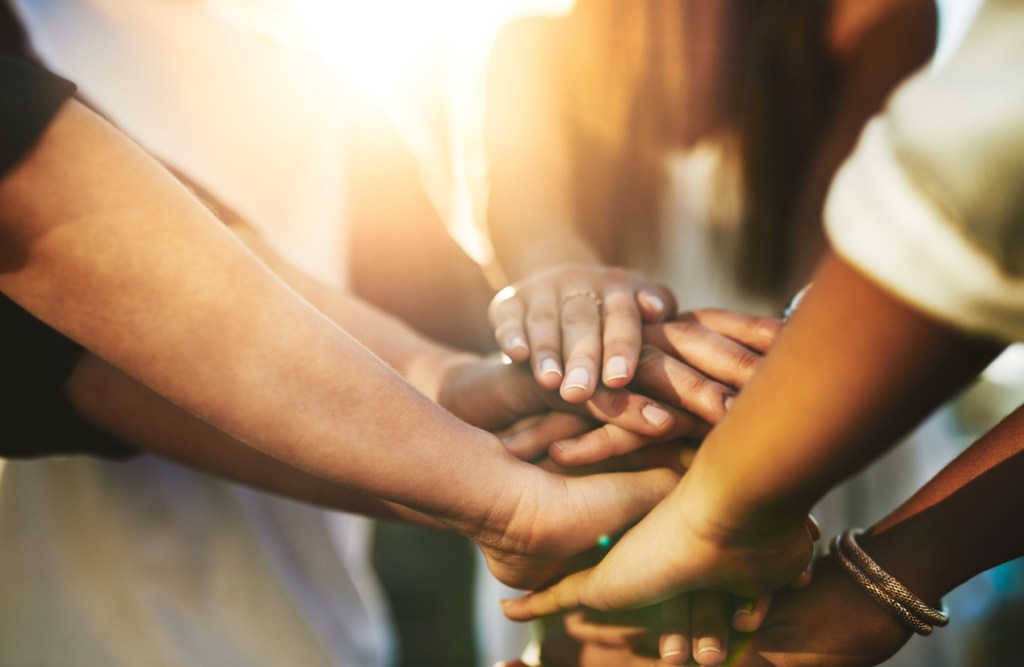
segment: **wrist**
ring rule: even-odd
[[[699,449],[694,463],[684,477],[685,484],[681,484],[673,493],[680,493],[679,506],[686,508],[686,516],[693,529],[712,542],[728,546],[736,546],[744,543],[755,542],[791,529],[795,526],[805,526],[810,507],[798,502],[761,502],[748,498],[743,491],[744,485],[723,479],[722,475],[705,474],[710,466],[700,464],[702,454]]]
[[[539,468],[518,459],[504,451],[498,468],[499,474],[495,481],[478,486],[477,499],[468,501],[465,513],[453,527],[482,547],[503,552],[528,552],[537,539],[533,529],[536,522],[539,506],[539,499],[546,496],[543,491],[551,476]]]
[[[943,564],[948,560],[948,553],[945,549],[937,548],[924,535],[900,534],[900,530],[892,530],[877,534],[869,530],[858,538],[859,545],[879,566],[925,602],[932,606],[940,606],[942,597],[951,591],[956,585],[945,580]]]

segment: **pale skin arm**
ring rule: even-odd
[[[162,168],[109,125],[77,103],[71,101],[60,110],[32,152],[0,181],[0,288],[23,308],[171,401],[255,449],[318,476],[412,508],[469,535],[483,547],[500,579],[526,586],[551,577],[567,556],[588,548],[601,533],[616,531],[644,513],[674,477],[665,471],[600,475],[568,479],[515,460],[494,436],[463,423],[424,397],[276,278]]]
[[[898,301],[834,256],[828,256],[815,279],[815,285],[725,419],[708,436],[688,472],[673,492],[623,538],[595,568],[575,574],[549,589],[506,604],[506,611],[512,618],[527,618],[581,605],[612,610],[653,602],[685,590],[712,588],[749,596],[776,589],[795,579],[811,558],[811,542],[804,524],[809,508],[833,485],[865,464],[973,377],[996,355],[1001,345],[964,336]]]
[[[877,524],[858,542],[881,567],[929,604],[937,605],[940,598],[973,576],[1024,554],[1024,534],[1009,527],[1017,525],[1024,500],[1020,480],[1024,472],[1024,408],[1020,408],[946,467],[907,502]],[[777,665],[793,667],[823,664],[827,655],[829,661],[854,666],[878,664],[898,650],[910,636],[909,631],[854,583],[830,559],[821,561],[813,583],[804,591],[781,594],[738,665]]]
[[[348,292],[324,285],[282,258],[249,227],[238,221],[229,221],[229,227],[279,277],[307,301],[398,372],[417,389],[472,425],[489,430],[506,428],[521,418],[546,412],[550,409],[566,410],[614,424],[623,431],[645,437],[689,434],[699,427],[698,421],[644,396],[624,391],[617,393],[602,389],[583,404],[570,404],[533,383],[521,370],[445,346],[418,333],[405,323]]]
[[[536,380],[545,389],[559,389],[566,401],[584,401],[599,386],[622,388],[634,377],[640,352],[642,323],[662,321],[676,313],[676,301],[671,291],[636,272],[608,266],[577,228],[570,200],[572,167],[569,147],[555,116],[554,104],[547,96],[543,82],[548,65],[534,43],[521,39],[522,34],[514,30],[499,42],[489,77],[492,81],[488,104],[488,143],[490,182],[488,224],[498,258],[512,285],[499,293],[491,304],[490,315],[499,348],[514,361],[529,361]]]

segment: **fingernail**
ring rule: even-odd
[[[686,647],[686,643],[681,635],[668,635],[662,643],[661,656],[662,660],[667,660],[671,658],[684,657],[689,657],[685,655]]]
[[[725,410],[728,411],[732,408],[736,400],[734,396],[728,396],[724,398],[723,402]]]
[[[526,340],[520,335],[511,335],[506,341],[506,346],[511,349],[512,348],[527,348]]]
[[[559,362],[554,357],[546,357],[539,362],[538,367],[542,374],[550,374],[561,375],[561,370]]]
[[[607,360],[605,371],[605,379],[608,380],[622,379],[628,376],[628,364],[626,358],[622,356],[614,356]]]
[[[639,296],[642,301],[651,309],[661,314],[665,309],[665,302],[657,295],[645,292],[642,292]]]
[[[575,447],[578,442],[572,439],[566,440],[560,440],[553,443],[555,447],[559,450],[563,452],[567,452]]]
[[[748,632],[752,631],[751,624],[752,626],[753,610],[739,609],[733,614],[732,625],[733,629],[739,632]]]
[[[670,416],[669,412],[657,405],[653,404],[648,404],[641,409],[641,413],[647,422],[654,426],[661,426],[667,421]]]
[[[577,367],[569,371],[565,378],[563,385],[563,389],[576,388],[584,390],[589,389],[590,379],[589,373],[586,369]]]
[[[699,639],[696,654],[697,659],[706,658],[712,658],[723,655],[718,638],[714,636],[706,636]]]

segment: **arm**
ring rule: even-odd
[[[1024,473],[1024,408],[1020,408],[946,467],[908,501],[878,523],[859,540],[862,547],[880,566],[929,604],[937,604],[940,598],[974,575],[1024,554],[1024,538],[1019,531],[1006,529],[1017,522],[1024,499],[1019,481]],[[821,656],[843,656],[845,665],[874,665],[896,652],[910,638],[910,631],[854,584],[830,559],[821,561],[810,588],[779,595],[760,632],[753,638],[748,655],[739,665],[759,665],[771,654],[773,664],[790,666],[820,664]]]
[[[163,169],[91,112],[74,102],[64,105],[32,152],[0,181],[0,218],[3,235],[0,288],[28,311],[183,408],[260,451],[320,477],[413,508],[470,535],[484,547],[499,576],[519,585],[546,575],[567,556],[595,544],[596,536],[621,526],[646,510],[672,477],[660,471],[567,479],[516,461],[495,437],[470,427],[436,406],[296,295],[266,269]]]
[[[616,545],[596,568],[571,576],[551,589],[507,604],[506,612],[520,618],[583,605],[612,610],[660,599],[685,589],[714,588],[751,595],[780,587],[795,578],[811,559],[811,542],[803,525],[809,509],[826,490],[867,462],[972,378],[1001,349],[999,345],[965,336],[915,311],[834,257],[827,258],[810,293],[728,415],[708,436],[679,486]],[[650,552],[664,555],[652,561]]]
[[[499,261],[512,285],[495,296],[490,313],[500,349],[515,361],[529,361],[537,382],[547,389],[561,388],[564,398],[574,402],[586,399],[602,382],[609,387],[625,387],[635,373],[640,347],[641,321],[660,321],[675,314],[676,302],[670,291],[635,272],[609,267],[581,232],[571,200],[573,173],[572,154],[559,113],[565,99],[554,100],[552,91],[561,89],[550,81],[558,59],[553,53],[554,31],[562,30],[566,20],[531,20],[509,28],[496,45],[488,76],[487,146],[489,169],[488,225]]]

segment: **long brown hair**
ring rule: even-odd
[[[751,291],[768,295],[784,284],[792,238],[791,221],[800,183],[827,111],[832,70],[823,44],[827,4],[785,0],[753,2],[741,0],[579,0],[573,12],[561,19],[536,21],[550,71],[546,76],[547,98],[559,120],[572,157],[574,221],[608,263],[624,264],[637,255],[652,257],[657,246],[667,149],[689,147],[702,138],[717,137],[729,148],[728,158],[741,175],[743,196],[739,280]]]

